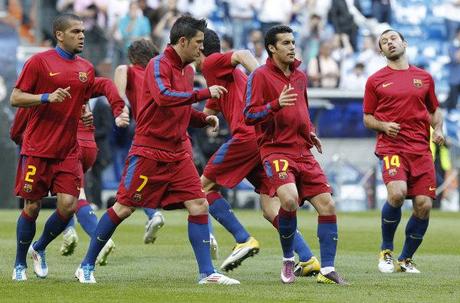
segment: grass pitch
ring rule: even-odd
[[[33,274],[32,263],[29,258],[28,279],[25,283],[12,282],[11,277],[15,253],[15,234],[16,222],[19,211],[1,210],[0,215],[0,302],[252,302],[456,302],[460,302],[460,213],[447,213],[433,212],[427,234],[414,259],[423,274],[415,275],[398,273],[384,275],[377,271],[377,257],[380,239],[379,212],[353,213],[339,214],[339,243],[336,268],[352,285],[345,287],[333,285],[319,285],[314,278],[298,278],[293,285],[283,285],[278,278],[281,265],[281,250],[277,234],[271,225],[262,218],[261,213],[254,211],[236,211],[237,215],[253,236],[260,240],[261,250],[257,256],[247,259],[243,265],[228,275],[241,281],[241,286],[197,286],[197,268],[188,239],[186,225],[187,214],[182,211],[165,212],[166,223],[154,245],[144,245],[142,240],[145,217],[142,211],[138,211],[118,228],[113,238],[116,244],[116,250],[105,267],[97,267],[95,276],[98,282],[94,285],[81,285],[73,277],[74,271],[86,252],[88,244],[88,238],[81,228],[77,229],[80,240],[75,254],[66,258],[59,254],[61,236],[47,247],[49,274],[47,279],[39,279]],[[315,253],[319,257],[318,242],[316,236],[316,214],[306,211],[299,211],[299,227]],[[215,234],[219,243],[219,260],[213,262],[217,268],[232,250],[234,239],[214,220]],[[396,257],[401,250],[404,238],[404,228],[410,214],[405,211],[395,239]],[[40,235],[45,221],[51,212],[43,210],[38,220],[36,239]]]

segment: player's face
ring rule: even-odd
[[[407,46],[406,42],[402,40],[398,33],[393,31],[389,31],[381,36],[379,41],[381,48],[382,53],[387,59],[391,60],[395,60],[400,58],[405,52]]]
[[[205,57],[205,56],[200,50],[200,55],[199,57],[195,59],[194,63],[195,65],[196,71],[201,71],[202,69],[202,65],[204,61]]]
[[[277,41],[275,46],[269,48],[272,53],[274,58],[275,58],[282,63],[286,64],[290,64],[294,62],[295,58],[295,42],[294,37],[292,33],[281,33],[276,35]]]
[[[184,42],[184,59],[187,61],[184,63],[190,63],[198,59],[201,55],[203,48],[204,37],[204,33],[200,31],[198,31],[196,35],[189,40],[185,39]]]
[[[84,34],[85,28],[84,30],[83,22],[75,20],[69,21],[69,25],[66,30],[62,32],[58,31],[56,36],[58,40],[62,45],[65,50],[70,52],[74,54],[80,53],[83,51],[85,35]]]

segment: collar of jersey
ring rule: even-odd
[[[55,47],[56,51],[60,57],[70,60],[75,59],[75,55],[71,53],[66,51],[58,46]]]
[[[284,74],[278,66],[277,66],[272,58],[268,57],[266,60],[266,63],[267,67],[268,67],[276,72],[277,72],[284,75]],[[295,60],[290,66],[290,69],[293,73],[297,67],[301,65],[302,62],[300,60],[296,59]]]
[[[164,54],[171,60],[173,64],[182,69],[183,68],[189,64],[183,64],[183,63],[179,55],[172,46],[173,45],[168,45],[164,51]]]

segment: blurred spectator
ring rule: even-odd
[[[58,15],[58,11],[56,7],[56,0],[41,0],[40,7],[37,11],[39,23],[38,23],[40,34],[41,32],[42,44],[45,46],[51,46],[56,44],[56,41],[50,25],[57,16]]]
[[[447,32],[447,39],[452,40],[455,36],[457,30],[460,26],[460,0],[447,0],[441,7],[440,13],[445,19],[446,28]]]
[[[449,68],[449,78],[448,76],[449,84],[449,93],[448,97],[446,101],[446,106],[448,110],[455,109],[458,103],[458,98],[460,94],[460,26],[457,30],[455,38],[451,42],[449,48],[449,52],[450,62],[448,66]]]
[[[246,48],[248,40],[249,33],[252,27],[254,18],[254,0],[242,0],[236,1],[226,0],[228,3],[229,11],[229,15],[231,19],[232,27],[232,33],[234,44],[235,49],[239,49]]]
[[[153,40],[154,44],[158,46],[162,51],[169,42],[169,33],[172,26],[176,20],[180,16],[180,12],[177,8],[177,0],[167,0],[166,8],[163,6],[157,10],[165,12],[164,13],[156,25],[153,30]]]
[[[323,41],[320,45],[319,55],[311,60],[308,65],[308,75],[311,87],[332,88],[337,88],[339,81],[340,71],[338,63],[332,58],[331,53],[332,49],[332,45],[330,41]]]
[[[222,34],[221,45],[221,50],[222,52],[226,52],[231,50],[234,49],[234,41],[232,37],[228,35],[224,34],[223,36]]]
[[[344,90],[355,91],[360,91],[364,92],[364,90],[368,75],[365,72],[365,67],[363,63],[356,63],[351,73],[348,73],[346,77],[342,77],[340,83],[340,88]]]
[[[344,34],[348,35],[351,45],[354,51],[358,50],[357,49],[357,38],[358,28],[354,21],[354,19],[349,10],[348,6],[353,4],[347,4],[347,0],[332,0],[331,7],[329,11],[328,18],[329,22],[333,25],[335,33],[338,34]]]
[[[264,42],[264,38],[261,30],[257,29],[253,29],[250,34],[249,37],[248,48],[253,54],[259,64],[265,64],[265,62],[268,56],[266,51],[265,50]]]
[[[189,14],[198,19],[204,18],[208,18],[215,9],[216,8],[214,0],[177,0],[177,8],[181,14]]]
[[[391,1],[389,0],[372,0],[372,14],[374,18],[376,18],[378,22],[391,24],[392,10],[391,5]]]
[[[372,35],[368,35],[363,38],[363,44],[357,57],[357,62],[362,62],[366,64],[366,71],[365,69],[366,74],[371,75],[378,70],[386,66],[387,65],[386,60],[380,53],[378,46],[377,38]]]
[[[141,38],[150,38],[151,29],[150,24],[147,18],[143,15],[137,2],[138,1],[132,1],[129,6],[129,10],[128,14],[123,17],[120,21],[118,29],[121,35],[121,39],[124,47],[123,49],[123,53],[126,58],[127,55],[127,50],[130,44],[134,41]]]
[[[302,28],[300,42],[300,46],[303,50],[303,60],[305,64],[308,64],[310,60],[318,55],[319,49],[320,41],[327,40],[332,37],[332,32],[325,29],[324,23],[319,14],[313,13],[308,19],[308,23],[304,24]]]
[[[138,3],[139,7],[142,11],[143,15],[149,20],[150,28],[153,28],[155,25],[155,9],[150,6],[147,0],[139,0]]]
[[[255,0],[254,5],[256,12],[256,16],[260,22],[261,26],[261,29],[264,34],[272,27],[276,25],[285,24],[289,24],[292,16],[293,4],[291,0]]]

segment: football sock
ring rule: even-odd
[[[321,267],[334,267],[334,262],[336,253],[338,237],[337,222],[336,215],[331,215],[327,216],[318,216],[318,224],[317,235],[319,239],[320,247],[321,263]]]
[[[99,253],[113,234],[117,227],[122,221],[115,212],[112,207],[106,211],[106,212],[101,218],[98,223],[94,232],[94,235],[91,239],[89,247],[86,255],[81,264],[82,265],[89,265],[94,266],[97,257]]]
[[[98,221],[96,216],[94,212],[89,203],[85,200],[82,199],[78,201],[78,203],[76,213],[76,214],[78,221],[86,233],[91,237],[94,235]]]
[[[313,255],[313,254],[310,248],[304,239],[302,235],[298,229],[297,228],[294,240],[294,252],[298,254],[300,263],[301,262],[305,262],[309,260]],[[275,228],[278,229],[279,224],[278,219],[278,214],[274,219],[272,223]]]
[[[73,213],[70,217],[63,216],[57,209],[48,219],[45,224],[45,226],[42,234],[38,241],[33,244],[34,250],[38,251],[42,251],[46,249],[47,245],[59,235],[66,227],[69,221],[73,217]]]
[[[17,246],[16,255],[15,266],[20,265],[26,265],[26,260],[28,249],[34,237],[36,230],[36,217],[31,217],[27,215],[23,210],[18,218],[16,231],[17,237]]]
[[[401,207],[395,207],[391,206],[387,201],[382,207],[381,220],[382,239],[381,250],[388,249],[392,251],[394,249],[393,242],[395,233],[398,225],[401,219]]]
[[[188,220],[188,232],[189,240],[192,246],[198,266],[201,279],[215,272],[211,259],[210,248],[210,243],[208,223],[208,214],[205,215],[194,215],[196,216],[189,215]]]
[[[67,229],[73,227],[71,228],[75,228],[75,220],[73,216],[72,216],[67,225],[65,229]]]
[[[244,243],[249,239],[250,235],[246,230],[241,224],[234,214],[233,211],[227,201],[223,198],[221,194],[217,192],[212,192],[206,195],[209,205],[209,213],[232,234],[235,239],[237,243]]]
[[[429,223],[429,219],[421,219],[416,217],[412,215],[407,223],[405,232],[406,236],[405,242],[400,256],[397,260],[403,260],[408,258],[412,258],[413,255],[422,242],[425,233],[426,233]]]
[[[157,212],[157,209],[153,208],[145,208],[144,206],[143,210],[144,212],[147,216],[149,220],[151,220],[156,212]]]
[[[208,216],[208,225],[210,234],[213,234],[214,232],[212,221],[212,220],[211,216]]]
[[[296,233],[297,226],[297,222],[296,211],[286,211],[281,207],[278,214],[279,228],[278,228],[280,236],[280,240],[282,248],[284,258],[290,258],[294,257],[294,241]]]

